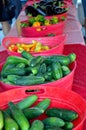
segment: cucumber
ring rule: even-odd
[[[70,54],[66,56],[62,55],[54,55],[46,57],[44,57],[45,61],[44,59],[45,63],[50,64],[54,62],[60,62],[61,65],[65,65],[68,66],[68,65],[76,60],[76,54],[74,53],[70,53]]]
[[[47,67],[47,71],[50,72],[52,71],[52,69],[51,65],[48,65]]]
[[[36,107],[37,107],[45,111],[49,106],[51,101],[51,100],[47,98],[45,99],[44,99],[35,106]]]
[[[69,75],[68,74],[72,71],[68,68],[70,67],[65,66],[61,66],[62,68],[63,76]]]
[[[74,53],[72,53],[68,55],[69,60],[70,58],[70,63],[74,62],[76,59],[76,54]]]
[[[43,62],[40,66],[38,73],[44,73],[42,74],[46,73],[46,64],[44,63]]]
[[[10,117],[5,111],[4,113],[4,129],[7,130],[19,130],[19,127],[15,120]]]
[[[25,68],[26,65],[24,63],[20,63],[15,66],[18,68]]]
[[[14,85],[10,80],[9,82],[7,78],[3,78],[5,79],[1,79],[1,81],[7,84],[11,84]]]
[[[39,64],[33,67],[31,67],[31,72],[35,75],[38,73],[40,66]]]
[[[19,130],[19,128],[16,122],[11,118],[10,117],[6,117],[5,120],[5,125],[4,129],[7,130]]]
[[[44,126],[42,122],[43,121],[37,120],[35,120],[31,125],[31,126],[30,130],[44,130]]]
[[[54,79],[57,80],[63,77],[62,69],[60,63],[58,62],[55,63],[54,61],[52,64],[52,74]]]
[[[21,130],[29,130],[30,125],[29,122],[21,110],[15,105],[13,104],[15,103],[9,102],[9,104],[8,104],[13,117],[19,126]]]
[[[44,83],[45,80],[43,76],[37,76],[33,75],[25,76],[20,77],[22,76],[13,75],[9,75],[8,77],[7,75],[7,79],[10,83],[11,82],[16,85],[26,86],[29,85],[39,84]]]
[[[63,119],[65,121],[69,121],[69,122],[74,120],[78,118],[78,113],[72,110],[63,109],[59,108],[51,108],[46,111],[46,115],[50,117],[53,116]]]
[[[6,70],[11,69],[15,67],[15,64],[11,64],[5,63],[2,68],[1,73],[1,77],[5,77],[4,74]]]
[[[44,58],[45,60],[44,61],[45,63],[50,65],[51,64],[54,62],[58,62],[62,65],[66,65],[66,66],[70,64],[71,62],[69,57],[68,56],[58,55],[51,55],[53,56],[49,56]]]
[[[17,75],[8,75],[7,77],[7,81],[12,83],[15,84],[16,80],[21,77]]]
[[[2,130],[4,126],[4,118],[3,113],[0,109],[0,130]]]
[[[37,101],[38,97],[37,95],[33,95],[29,96],[23,99],[23,100],[16,104],[18,108],[19,107],[20,109],[24,109],[31,106],[32,104],[33,106],[33,103]]]
[[[57,127],[62,127],[66,124],[65,123],[62,119],[55,117],[49,117],[47,118],[42,121],[44,124],[44,126]]]
[[[4,77],[8,76],[9,75],[19,75],[20,76],[25,75],[26,72],[24,68],[20,69],[22,68],[11,68],[13,69],[8,69],[4,71],[3,76]]]
[[[74,126],[72,122],[65,122],[65,124],[63,128],[65,130],[72,130]]]
[[[39,116],[44,113],[44,110],[40,108],[34,107],[30,108],[27,108],[23,110],[24,115],[26,116],[28,120],[33,119]]]
[[[7,69],[11,69],[15,67],[17,65],[13,64],[10,64],[6,62],[3,66],[2,69],[2,73]]]
[[[7,63],[12,64],[24,63],[25,65],[29,65],[29,60],[26,59],[21,57],[13,56],[9,56],[6,61]]]
[[[23,58],[30,60],[34,57],[29,53],[27,51],[23,51],[21,54]]]
[[[33,75],[35,76],[29,75],[31,76],[23,76],[17,79],[15,83],[15,85],[19,85],[24,86],[33,85],[40,84],[44,83],[45,80],[43,76],[37,76]]]
[[[16,104],[17,107],[22,110],[27,108],[28,110],[28,106],[29,108],[32,104],[33,106],[33,104],[38,98],[38,96],[36,95],[32,95],[30,96],[29,96],[25,98],[21,101]],[[5,110],[9,115],[10,113],[10,109],[9,108]]]
[[[53,78],[52,71],[48,72],[47,72],[43,75],[46,81],[52,81]]]
[[[36,56],[38,57],[33,57],[33,58],[30,63],[30,66],[33,67],[37,65],[37,64],[41,64],[43,62],[44,58],[41,56]]]

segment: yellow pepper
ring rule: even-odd
[[[39,22],[34,22],[32,26],[33,27],[37,27],[41,26],[41,23]]]

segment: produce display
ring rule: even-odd
[[[75,61],[76,57],[77,56],[73,53],[70,54],[66,56],[61,55],[43,56],[33,56],[27,52],[25,51],[24,51],[20,54],[22,54],[22,57],[10,56],[7,59],[3,67],[2,66],[1,77],[1,81],[8,84],[17,85],[26,86],[30,85],[43,84],[50,82],[53,82],[62,78],[69,74],[71,71],[71,69],[69,67],[70,64]]]
[[[53,39],[54,46],[47,44],[34,40],[33,39],[31,43],[19,42],[9,44],[5,50],[20,54],[16,56],[8,56],[6,60],[1,69],[0,76],[0,81],[2,86],[6,86],[6,89],[22,87],[23,88],[16,93],[18,89],[14,89],[14,95],[15,99],[11,96],[12,100],[9,100],[10,98],[5,102],[4,100],[6,106],[3,106],[1,101],[0,116],[0,130],[73,130],[81,128],[86,116],[85,109],[86,111],[86,105],[82,99],[77,98],[75,92],[74,95],[68,93],[70,91],[65,91],[66,89],[59,91],[55,92],[56,88],[65,87],[67,86],[68,90],[72,86],[74,72],[75,68],[72,69],[71,64],[75,63],[76,57],[76,53],[71,53],[67,55],[62,55],[60,50],[60,54],[57,55],[57,48],[50,53],[54,54],[56,55],[52,55],[47,51],[57,46],[58,47],[57,41],[56,45]],[[26,6],[24,10],[27,16],[28,20],[24,21],[20,21],[21,32],[21,36],[26,37],[44,37],[55,36],[63,33],[67,14],[68,8],[66,3],[62,0],[40,0],[38,3],[34,0],[33,4]],[[48,57],[42,54],[42,56],[36,53],[45,51],[48,55]],[[60,81],[58,84],[50,85],[56,81]],[[31,94],[31,91],[35,92],[39,95]],[[80,126],[76,128],[76,127],[79,122]],[[27,85],[31,89],[26,89]],[[21,95],[24,97],[19,97],[20,99],[17,98]],[[37,87],[37,89],[33,89],[31,88]],[[44,89],[48,87],[51,89]],[[10,93],[6,95],[9,97]],[[82,107],[78,108],[80,104]],[[11,55],[13,53],[7,53]],[[27,96],[28,93],[31,96]],[[8,37],[8,42],[10,41]],[[22,89],[25,89],[23,92]],[[3,95],[1,96],[6,98]],[[71,75],[72,71],[73,74]],[[57,87],[54,89],[52,88]],[[22,91],[22,93],[19,92]],[[12,40],[15,41],[17,40]],[[81,118],[80,116],[81,113]]]
[[[49,107],[52,102],[49,98],[45,98],[40,101],[37,103],[32,107],[33,104],[37,101],[38,97],[37,95],[32,95],[27,97],[15,104],[14,102],[8,102],[8,108],[4,109],[5,110],[0,109],[0,129],[9,130],[72,130],[74,127],[73,121],[77,119],[79,116],[77,112],[73,110],[62,108],[57,108],[53,107],[49,108]],[[38,117],[41,117],[41,115],[45,115],[44,118],[40,120]]]
[[[51,48],[47,45],[43,45],[41,42],[34,40],[31,41],[33,42],[28,44],[27,42],[27,44],[23,43],[17,43],[15,44],[13,43],[8,46],[8,50],[12,52],[15,52],[20,53],[24,51],[31,52],[41,52],[49,50]]]
[[[60,22],[65,20],[65,17],[63,16],[61,18],[59,18],[55,16],[53,16],[49,19],[44,17],[44,16],[41,15],[37,15],[36,17],[31,17],[28,19],[28,21],[23,21],[23,22],[21,22],[21,27],[40,27],[40,26],[49,26],[50,25],[56,24]],[[40,31],[40,30],[37,30]],[[38,28],[39,29],[39,28]]]
[[[66,5],[63,0],[42,0],[39,2],[34,2],[34,4],[30,5],[28,5],[25,9],[25,11],[26,15],[31,16],[38,16],[36,15],[40,14],[44,16],[49,16],[53,15],[62,14],[66,13],[68,9]]]

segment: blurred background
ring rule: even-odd
[[[84,25],[84,17],[83,8],[81,0],[73,0],[74,5],[75,4],[77,11],[77,18],[81,24],[82,25],[82,29],[81,30],[84,37],[85,32],[85,29],[83,25]],[[2,27],[0,23],[0,45],[2,41],[2,40],[4,37],[2,30]],[[25,3],[26,1],[26,0],[21,0],[22,7]],[[10,26],[13,26],[16,20],[15,17],[12,21],[12,25]]]

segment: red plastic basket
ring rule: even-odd
[[[59,18],[63,17],[67,18],[68,14],[68,10],[67,12],[61,14],[53,15],[54,17],[55,16]],[[33,5],[34,3],[34,1],[29,0],[24,7],[24,11],[26,7],[30,5]],[[67,2],[69,1],[64,1],[65,4],[64,7],[68,8],[68,3]],[[52,15],[50,16],[46,16],[46,18],[51,18],[52,16]],[[40,2],[41,1],[37,0],[36,3]],[[28,16],[27,17],[28,19]]]
[[[42,37],[46,36],[51,33],[55,34],[56,35],[63,34],[64,28],[66,23],[66,19],[65,21],[59,22],[59,23],[47,26],[33,27],[21,27],[21,35],[24,37]],[[26,22],[28,22],[26,19],[25,21],[21,21],[21,23],[24,22],[28,23]],[[40,29],[40,31],[36,31],[39,29]]]
[[[41,83],[41,87],[42,85],[44,87],[49,86],[52,88],[55,86],[56,86],[60,88],[65,88],[71,90],[72,88],[72,86],[74,74],[76,67],[76,62],[74,62],[71,64],[70,64],[69,68],[70,66],[71,71],[68,75],[60,79],[53,82],[46,83],[42,84]],[[7,84],[3,82],[0,81],[2,86],[4,90],[14,89],[16,88],[20,88],[23,87],[21,88],[26,87],[28,86],[23,86],[15,85]],[[31,85],[28,87],[39,86],[40,86],[40,85],[35,85]],[[0,70],[2,70],[2,66],[4,65],[1,65],[0,68]]]
[[[8,105],[6,104],[11,101],[15,103],[21,100],[30,95],[34,94],[38,95],[38,99],[35,104],[36,104],[45,98],[50,98],[51,100],[50,108],[54,107],[59,108],[65,108],[67,109],[76,111],[79,115],[79,117],[72,123],[74,123],[74,127],[73,130],[83,130],[83,124],[86,118],[86,103],[84,99],[79,95],[76,93],[72,91],[67,90],[63,88],[57,88],[56,86],[53,88],[48,87],[50,86],[46,86],[45,88],[42,86],[38,86],[40,87],[28,87],[16,89],[7,91],[0,94],[0,109],[5,109]],[[45,118],[45,115],[43,115],[41,116],[40,117],[41,120]],[[36,91],[34,92],[26,92],[27,90],[30,91]]]
[[[58,35],[60,36],[48,37],[34,38],[25,38],[13,37],[9,37],[3,38],[2,44],[5,48],[7,51],[9,55],[17,56],[21,56],[21,54],[17,52],[13,52],[8,49],[9,45],[18,43],[22,43],[31,44],[33,39],[34,40],[41,42],[43,45],[48,45],[51,49],[46,51],[35,53],[36,52],[31,52],[31,54],[36,56],[37,55],[45,55],[45,56],[57,54],[62,54],[63,53],[64,45],[66,39],[66,35]]]

